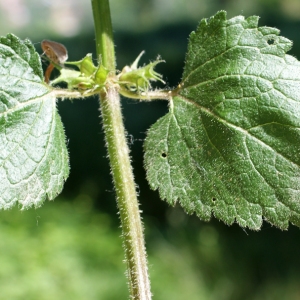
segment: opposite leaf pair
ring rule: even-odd
[[[150,186],[154,189],[158,189],[161,197],[173,205],[178,201],[189,214],[195,212],[202,220],[209,220],[212,214],[227,224],[236,222],[242,226],[257,230],[261,225],[263,216],[271,223],[283,229],[287,229],[289,221],[300,227],[300,153],[299,149],[300,133],[300,62],[285,53],[291,48],[291,41],[279,36],[278,29],[265,27],[257,28],[258,17],[226,19],[226,12],[220,12],[208,20],[202,20],[196,32],[191,33],[182,81],[179,88],[169,94],[170,112],[150,128],[145,144],[145,165]],[[61,190],[69,171],[65,138],[61,122],[56,110],[56,102],[54,88],[44,83],[40,59],[30,42],[20,40],[12,35],[0,39],[0,85],[1,89],[0,116],[0,207],[8,208],[18,201],[24,208],[40,205],[46,198],[53,199]],[[78,67],[79,71],[61,68],[61,75],[51,83],[64,81],[73,89],[97,91],[110,84],[118,84],[124,90],[135,93],[146,92],[151,79],[161,80],[161,76],[152,70],[159,61],[137,69],[137,62],[109,80],[110,73],[101,66],[95,67],[89,54],[82,61],[70,63]]]

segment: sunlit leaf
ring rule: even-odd
[[[145,145],[145,164],[151,189],[158,189],[161,197],[173,206],[178,201],[188,213],[196,213],[202,220],[209,220],[212,215],[228,224],[235,222],[242,226],[257,230],[261,227],[263,218],[280,228],[287,229],[289,221],[300,226],[300,73],[300,63],[293,57],[286,54],[292,43],[287,39],[278,35],[278,29],[266,27],[257,27],[258,17],[245,18],[241,16],[227,20],[225,12],[220,12],[208,20],[202,20],[197,30],[191,34],[186,59],[181,88],[176,96],[171,100],[169,113],[152,126],[148,133]]]
[[[43,81],[43,74],[40,59],[33,46],[29,41],[22,41],[13,35],[0,38],[0,208],[9,208],[18,202],[24,209],[33,206],[39,206],[46,198],[53,199],[62,189],[63,184],[69,173],[68,158],[63,127],[56,108],[56,100],[50,89]]]

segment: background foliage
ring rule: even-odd
[[[120,234],[119,223],[100,122],[97,98],[84,101],[65,101],[57,104],[65,126],[71,162],[71,173],[62,195],[53,202],[47,202],[41,209],[22,212],[16,210],[0,212],[0,255],[1,259],[0,278],[1,298],[6,299],[126,299],[127,291]],[[266,223],[260,232],[244,231],[236,225],[229,227],[214,220],[209,223],[202,222],[193,216],[186,216],[180,208],[170,208],[158,198],[158,193],[150,191],[146,181],[142,158],[142,144],[147,128],[167,111],[167,102],[140,103],[123,99],[124,119],[129,141],[146,229],[146,238],[149,256],[154,299],[279,299],[300,299],[299,229],[291,226],[288,232],[282,232]],[[142,62],[155,59],[159,53],[167,62],[157,67],[171,87],[176,85],[180,80],[189,34],[203,17],[209,17],[222,8],[228,11],[228,18],[241,14],[248,16],[254,14],[262,16],[259,24],[280,28],[282,35],[294,41],[294,48],[288,53],[300,57],[299,27],[300,23],[300,3],[296,0],[268,0],[238,1],[178,0],[126,1],[126,6],[119,1],[111,0],[113,22],[115,26],[116,49],[119,68],[131,63],[142,50],[147,50]],[[49,1],[21,0],[15,1],[1,0],[0,5],[0,36],[12,31],[22,38],[29,37],[39,50],[41,39],[50,39],[65,43],[69,51],[70,61],[79,59],[89,52],[94,52],[94,37],[90,4],[84,1]]]

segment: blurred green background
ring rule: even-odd
[[[97,98],[83,100],[58,102],[58,108],[65,126],[70,156],[71,174],[61,195],[53,202],[46,202],[41,209],[21,212],[17,209],[0,212],[0,299],[40,299],[128,299],[120,229],[111,178],[105,149]],[[200,299],[219,300],[300,299],[300,233],[298,228],[291,226],[288,232],[283,232],[265,223],[260,233],[244,230],[235,225],[229,227],[213,219],[208,223],[202,222],[194,216],[186,216],[180,207],[172,208],[160,200],[157,193],[149,190],[143,167],[142,146],[147,129],[160,117],[167,112],[167,102],[143,103],[122,99],[124,118],[143,215],[154,299],[161,300]],[[125,1],[111,0],[111,8],[114,27],[118,68],[131,63],[142,50],[146,50],[141,63],[146,63],[160,55],[167,62],[156,67],[171,88],[180,82],[188,36],[202,18],[211,16],[221,9],[227,10],[229,18],[241,14],[247,17],[254,14],[261,17],[260,24],[279,28],[282,35],[294,41],[294,46],[290,53],[300,58],[300,0],[129,0]],[[70,60],[78,60],[88,53],[93,53],[95,59],[93,24],[90,1],[76,0],[0,0],[0,36],[12,32],[35,43],[37,49],[41,54],[40,41],[44,38],[61,42],[67,46]]]

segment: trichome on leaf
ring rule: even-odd
[[[0,37],[0,168],[0,208],[8,209],[18,202],[24,208],[41,205],[46,198],[51,199],[55,198],[62,189],[65,180],[68,176],[69,172],[68,158],[63,127],[56,108],[56,99],[50,87],[44,83],[40,57],[29,40],[22,41],[10,33],[5,37]]]
[[[258,17],[254,16],[246,19],[241,16],[227,20],[225,12],[221,11],[209,20],[205,19],[201,21],[196,32],[191,32],[181,86],[178,94],[170,99],[170,112],[150,128],[145,144],[145,164],[148,180],[152,189],[158,189],[161,197],[173,206],[178,201],[187,213],[195,213],[203,220],[209,220],[212,215],[228,224],[236,222],[241,226],[256,230],[261,227],[263,218],[281,229],[287,229],[289,221],[300,227],[300,153],[299,149],[300,135],[300,62],[286,53],[293,43],[279,34],[279,30],[267,27],[257,27]],[[161,153],[168,153],[166,158]]]

